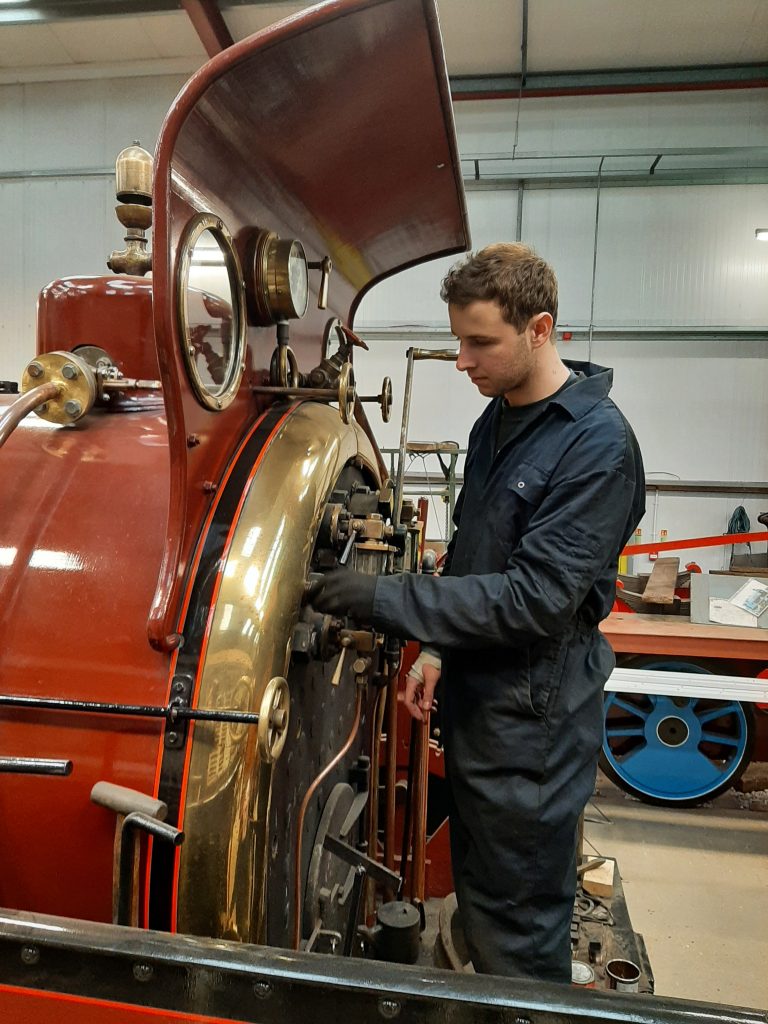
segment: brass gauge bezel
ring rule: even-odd
[[[213,411],[223,410],[231,404],[239,389],[245,367],[246,322],[245,289],[240,262],[230,233],[221,218],[211,213],[202,212],[195,215],[186,226],[180,249],[177,274],[177,309],[182,353],[188,378],[198,401],[205,407]],[[197,241],[207,229],[214,235],[224,256],[224,263],[229,279],[234,323],[232,334],[234,343],[228,361],[223,385],[214,391],[203,381],[197,368],[194,347],[189,344],[189,322],[187,308],[189,277],[193,252]]]
[[[309,306],[309,288],[308,283],[309,265],[303,245],[299,240],[292,238],[281,238],[273,231],[264,230],[259,233],[252,248],[252,264],[247,287],[249,310],[252,322],[262,325],[272,324],[282,320],[303,318]],[[306,280],[305,301],[300,309],[295,303],[290,281],[290,262],[294,249],[303,262]]]

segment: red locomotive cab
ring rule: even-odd
[[[42,290],[38,311],[37,353],[24,370],[21,396],[0,395],[0,817],[0,906],[278,945],[347,946],[350,913],[320,896],[334,879],[322,857],[322,836],[346,823],[363,837],[373,828],[363,795],[374,790],[369,764],[382,714],[381,682],[391,667],[382,637],[302,607],[306,580],[342,556],[368,571],[389,572],[402,556],[386,471],[354,384],[352,324],[361,297],[375,282],[405,267],[468,247],[468,234],[448,90],[433,0],[338,0],[295,16],[228,49],[206,64],[181,91],[165,120],[153,160],[132,146],[118,162],[118,216],[126,229],[126,249],[111,256],[111,276],[61,279]]]

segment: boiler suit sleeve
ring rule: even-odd
[[[470,575],[437,577],[408,574],[380,578],[375,589],[373,624],[398,636],[415,638],[440,648],[523,647],[562,631],[564,624],[575,617],[597,577],[616,560],[632,528],[632,506],[636,484],[618,468],[592,469],[589,473],[572,475],[553,481],[502,572]]]

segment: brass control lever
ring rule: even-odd
[[[318,296],[318,309],[325,310],[328,304],[330,274],[333,268],[332,260],[326,255],[324,258],[318,261],[311,261],[307,263],[308,269],[321,270],[321,281]]]

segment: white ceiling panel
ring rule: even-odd
[[[184,11],[175,13],[146,15],[136,19],[142,25],[159,56],[171,58],[180,57],[199,57],[203,60],[208,59],[202,43],[190,20]]]
[[[768,62],[768,0],[529,0],[527,69],[530,73],[714,65]],[[42,24],[0,25],[0,69],[30,69],[57,66],[119,65],[115,73],[124,73],[126,62],[190,59],[203,60],[206,54],[188,16],[182,11],[169,13],[54,20]],[[521,70],[522,0],[437,0],[450,75],[515,74]],[[236,41],[311,5],[300,0],[228,6],[222,1],[223,18]]]
[[[50,30],[65,49],[70,60],[75,63],[126,61],[140,57],[153,58],[160,55],[142,23],[142,18],[106,18],[50,22]]]
[[[759,62],[768,60],[768,3],[763,0],[608,0],[531,0],[529,10],[528,67],[531,72],[650,67],[668,67]]]
[[[0,67],[11,68],[68,64],[73,62],[66,49],[48,24],[0,26]]]
[[[475,0],[469,4],[466,0],[438,0],[439,15],[448,68],[451,75],[487,74],[519,72],[521,62],[522,0]]]

